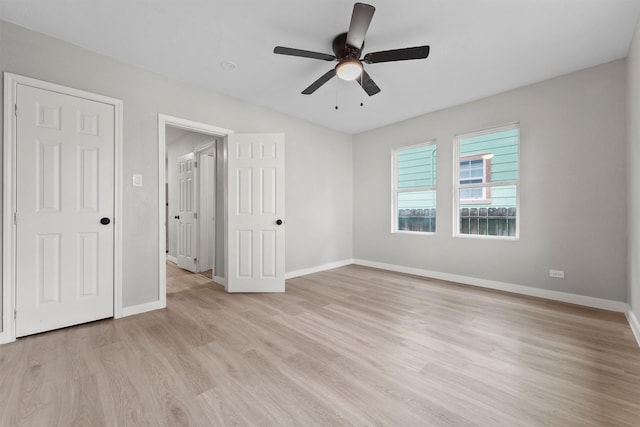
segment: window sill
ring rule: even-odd
[[[506,236],[488,235],[470,234],[456,233],[452,236],[455,238],[471,239],[488,240],[498,240],[515,241],[519,241],[519,236]]]
[[[394,234],[416,235],[434,235],[436,234],[435,230],[434,232],[422,231],[418,231],[398,230],[392,230],[391,233]]]
[[[462,205],[477,205],[484,204],[489,205],[493,202],[492,201],[491,199],[461,199],[459,202],[460,208],[465,207]],[[488,206],[486,207],[490,207],[492,206]]]

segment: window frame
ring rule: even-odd
[[[453,237],[476,239],[503,240],[519,240],[520,236],[520,227],[521,223],[520,206],[521,146],[522,134],[519,121],[508,124],[455,135],[453,141],[453,216],[452,220],[453,230]],[[460,140],[504,131],[518,129],[518,137],[517,164],[516,179],[512,181],[494,182],[490,182],[490,167],[488,173],[485,166],[485,178],[483,184],[460,184],[460,162],[464,159],[471,160],[472,157],[480,157],[489,153],[477,154],[469,156],[460,157]],[[490,194],[491,188],[500,187],[508,187],[515,186],[516,210],[516,225],[515,236],[503,236],[474,234],[460,233],[460,205],[479,204],[490,203],[491,199]],[[468,188],[477,188],[479,187],[485,189],[485,200],[474,201],[470,201],[462,203],[459,196],[461,189]]]
[[[391,152],[391,233],[418,235],[435,235],[437,232],[437,221],[435,231],[422,231],[398,230],[398,195],[401,193],[411,193],[427,191],[433,191],[437,209],[437,184],[438,180],[437,175],[437,142],[435,138],[422,143],[392,147]],[[433,146],[432,155],[436,153],[435,162],[435,174],[434,186],[428,187],[419,187],[407,189],[402,189],[398,188],[398,154],[400,151],[429,146]]]

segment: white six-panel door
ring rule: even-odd
[[[198,178],[195,153],[190,153],[178,158],[178,170],[179,174],[178,189],[178,228],[177,232],[178,238],[177,265],[182,268],[196,273],[196,266],[198,246],[198,225],[196,216],[197,198],[197,178]]]
[[[231,134],[228,139],[228,257],[227,292],[283,292],[285,288],[284,272],[285,266],[284,183],[284,134]]]
[[[113,299],[114,283],[113,268],[114,256],[114,106],[19,84],[17,88],[16,197],[16,337],[114,316],[114,303]]]

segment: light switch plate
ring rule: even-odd
[[[133,186],[140,187],[142,186],[142,175],[140,174],[134,174],[132,178]]]

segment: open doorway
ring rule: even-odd
[[[216,147],[219,139],[215,136],[174,127],[168,125],[165,130],[166,150],[165,156],[166,204],[166,246],[167,260],[174,263],[180,268],[196,273],[208,273],[211,279],[214,269],[215,245],[215,205],[216,193],[215,180],[216,176],[215,168]]]
[[[166,306],[167,280],[167,273],[175,272],[175,267],[185,271],[205,276],[219,284],[225,285],[225,264],[224,235],[226,220],[224,198],[226,181],[225,176],[225,139],[231,131],[166,115],[159,115],[159,148],[161,160],[159,182],[160,215],[162,219],[159,232],[161,247],[159,280],[160,278],[160,296]]]
[[[167,166],[167,149],[166,138],[167,128],[171,127],[215,137],[215,231],[213,265],[212,271],[213,281],[224,286],[226,292],[285,292],[285,253],[284,186],[284,133],[260,134],[234,134],[233,131],[170,116],[159,114],[158,118],[159,166],[158,183],[159,219],[159,295],[161,307],[166,307],[167,222],[173,220],[167,212],[166,198],[167,182],[165,178]],[[197,228],[199,211],[187,211],[187,216],[192,215]],[[190,255],[196,260],[185,259],[197,268],[197,256]],[[194,169],[187,167],[185,173],[194,175]],[[187,240],[192,246],[195,240]],[[195,158],[191,156],[190,161],[195,162]],[[180,264],[180,256],[175,260]]]

